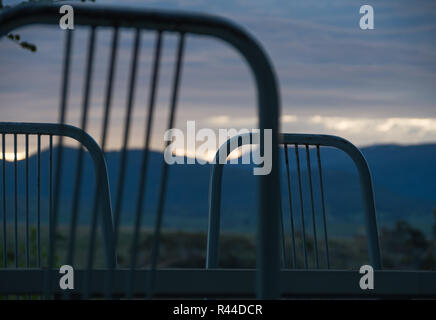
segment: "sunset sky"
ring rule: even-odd
[[[201,1],[197,0],[162,1],[122,1],[123,5],[145,8],[157,8],[201,12],[223,16],[231,19],[247,30],[261,42],[273,62],[279,82],[282,102],[281,131],[288,132],[321,133],[339,135],[360,146],[385,143],[417,144],[436,141],[436,3],[431,0],[381,0],[373,1],[339,0],[274,1],[248,0]],[[188,36],[187,40],[177,122],[177,127],[184,129],[187,120],[196,120],[198,127],[225,128],[256,128],[256,110],[253,80],[246,65],[237,53],[222,42],[195,36]],[[32,27],[20,29],[21,39],[37,44],[38,50],[35,54],[22,49],[8,39],[0,39],[0,103],[2,110],[2,121],[23,121],[56,122],[59,101],[60,79],[64,31],[56,27]],[[126,102],[126,90],[133,35],[131,31],[123,30],[121,39],[113,103],[109,148],[116,149],[121,145],[122,124]],[[134,114],[134,121],[130,144],[133,148],[142,146],[154,37],[152,32],[143,32]],[[97,32],[97,47],[91,99],[91,116],[88,130],[96,139],[100,139],[101,116],[111,34],[107,29]],[[176,39],[175,35],[165,35],[162,69],[152,141],[153,149],[162,148],[175,51]],[[68,122],[77,126],[81,108],[87,38],[87,29],[76,28],[74,38],[74,52]],[[375,30],[359,30],[359,7],[365,4],[373,5],[375,13]],[[97,4],[120,4],[120,1],[96,0]],[[8,5],[17,1],[3,1]]]

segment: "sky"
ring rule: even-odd
[[[385,0],[369,1],[347,0],[264,1],[260,0],[242,0],[202,1],[198,0],[158,1],[136,0],[122,1],[122,5],[144,8],[165,9],[201,12],[223,16],[233,20],[260,41],[272,61],[279,83],[282,109],[281,132],[318,133],[339,135],[359,146],[390,143],[411,144],[436,142],[436,2],[429,0]],[[198,128],[253,128],[257,126],[255,92],[253,80],[247,65],[233,49],[220,41],[198,36],[188,36],[187,40],[176,124],[177,128],[184,129],[188,120],[195,120]],[[21,49],[8,39],[0,39],[0,103],[2,110],[2,121],[56,122],[59,102],[64,31],[57,27],[33,27],[19,29],[22,39],[37,44],[38,52],[32,53]],[[133,36],[132,31],[124,30],[121,35],[108,148],[117,150],[121,145],[122,125],[126,103],[126,91]],[[129,140],[129,147],[140,147],[143,142],[151,63],[155,34],[143,31],[142,36],[132,131]],[[104,29],[97,32],[97,46],[92,85],[90,119],[87,130],[96,140],[100,139],[102,109],[111,33]],[[165,34],[155,122],[153,126],[152,145],[154,149],[162,149],[177,38],[173,35]],[[83,92],[85,59],[88,29],[76,28],[74,34],[74,48],[68,122],[78,126]],[[375,30],[361,30],[359,26],[359,7],[366,4],[373,5],[375,17]],[[120,1],[97,0],[95,5],[104,4],[120,5]],[[3,1],[7,4],[17,1]]]

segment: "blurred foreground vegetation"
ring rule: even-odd
[[[380,229],[380,239],[384,268],[389,269],[436,270],[436,231],[432,235],[427,235],[403,221],[398,221],[393,227]],[[190,232],[165,230],[161,236],[159,267],[167,268],[201,268],[205,267],[206,243],[206,234],[202,232]],[[254,267],[256,263],[256,242],[253,234],[233,233],[221,233],[219,266],[229,268],[247,268]],[[330,267],[337,269],[358,269],[361,265],[369,263],[366,238],[360,236],[338,238],[329,237],[329,247]],[[117,254],[120,267],[129,267],[132,236],[132,228],[122,227],[120,233]],[[88,228],[79,227],[75,246],[74,267],[79,268],[84,267],[88,251],[89,237]],[[56,237],[56,267],[67,263],[65,258],[69,242],[68,227],[62,226],[58,230]],[[150,230],[143,230],[140,237],[139,249],[137,255],[138,267],[147,267],[151,250],[152,234]],[[33,226],[30,230],[29,244],[29,264],[32,268],[37,266],[37,232]],[[25,231],[24,226],[19,226],[19,243],[18,247],[19,255],[18,263],[19,267],[27,267]],[[8,226],[7,262],[9,267],[15,267],[15,258],[14,235],[12,226]],[[46,227],[41,227],[41,266],[45,267],[47,260],[48,237]],[[296,268],[304,268],[303,244],[301,234],[296,234]],[[314,243],[310,234],[306,234],[306,243],[308,263],[309,268],[315,268]],[[326,268],[325,247],[322,235],[318,235],[318,253],[320,268]],[[103,267],[103,260],[101,236],[99,234],[94,263],[94,267]],[[292,249],[289,235],[286,244],[286,267],[292,266]],[[3,248],[0,248],[0,264],[3,268]]]

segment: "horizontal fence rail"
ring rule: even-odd
[[[368,290],[362,290],[358,284],[362,275],[358,271],[342,270],[283,270],[279,272],[282,297],[287,298],[365,298],[369,299],[380,298],[436,298],[436,279],[434,272],[420,271],[396,271],[374,270],[374,289]],[[186,297],[201,298],[205,296],[215,297],[252,298],[256,296],[256,288],[255,283],[256,271],[252,269],[158,269],[156,273],[156,284],[155,296],[173,298],[182,296]],[[19,294],[38,293],[42,284],[43,271],[34,269],[26,270],[19,269],[5,272],[0,269],[0,294],[14,293]],[[112,279],[114,296],[122,297],[125,293],[125,284],[130,276],[130,269],[118,269],[113,272]],[[107,277],[107,270],[93,269],[90,274],[94,280],[90,289],[90,295],[97,297],[103,294],[105,287],[104,281]],[[144,297],[143,282],[149,278],[150,270],[137,270],[136,276],[138,280],[132,290],[132,295],[139,298]],[[58,284],[60,275],[58,270],[52,270],[52,281],[51,286],[54,293],[59,296],[63,293]],[[78,285],[74,291],[79,296],[83,288],[83,280],[86,275],[86,271],[78,269],[75,273]],[[28,285],[24,287],[17,284],[24,280]]]

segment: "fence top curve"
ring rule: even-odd
[[[67,124],[45,123],[12,122],[0,122],[0,133],[7,134],[33,134],[64,136],[69,137],[79,142],[88,149],[96,165],[106,168],[106,162],[102,152],[96,141],[87,133],[81,129]]]
[[[363,154],[357,147],[347,140],[341,137],[333,135],[315,134],[281,133],[278,138],[280,144],[303,145],[308,145],[328,147],[334,147],[346,153],[352,160],[356,166],[359,176],[362,192],[362,201],[365,213],[365,221],[367,233],[370,258],[372,266],[377,269],[382,269],[382,262],[378,237],[378,229],[376,219],[376,214],[375,203],[371,173],[367,162]],[[234,136],[230,138],[220,146],[215,156],[211,172],[209,195],[209,215],[210,223],[216,224],[219,218],[222,176],[224,167],[227,158],[230,153],[241,146],[249,144],[257,144],[253,140],[254,131]],[[218,234],[216,230],[217,226],[209,225],[209,238],[215,238],[210,240],[212,246],[216,246]],[[212,254],[216,256],[216,248],[212,248]],[[210,260],[216,261],[216,257],[211,257]]]

